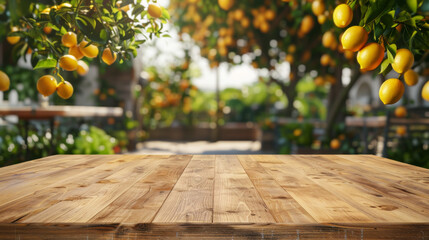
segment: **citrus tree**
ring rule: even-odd
[[[404,88],[401,81],[405,78],[405,82],[416,82],[416,74],[409,69],[426,61],[428,45],[428,36],[426,19],[422,14],[423,1],[416,0],[404,1],[395,1],[353,0],[340,4],[332,0],[296,1],[249,1],[217,0],[208,1],[189,0],[185,1],[172,1],[171,7],[175,24],[179,27],[182,34],[189,34],[201,48],[201,54],[210,61],[211,66],[215,67],[221,62],[227,62],[231,64],[240,64],[250,58],[253,67],[269,69],[269,83],[278,83],[289,101],[285,116],[290,116],[296,94],[296,83],[306,74],[311,73],[317,85],[323,87],[326,82],[330,84],[327,124],[327,134],[331,135],[333,126],[344,108],[349,91],[363,72],[372,71],[386,75],[392,68],[400,74],[396,80],[387,80],[380,89],[381,100],[387,105],[400,100]],[[343,67],[352,68],[352,76],[349,84],[345,85],[340,82]],[[285,77],[278,73],[285,67],[284,61],[290,66],[290,75]],[[423,90],[423,98],[427,95],[427,90]]]
[[[80,76],[88,73],[88,62],[92,59],[97,58],[109,66],[116,61],[122,62],[137,56],[137,48],[147,40],[156,37],[169,36],[163,33],[163,26],[169,18],[168,12],[157,4],[155,0],[143,3],[139,0],[72,0],[68,1],[50,0],[37,1],[23,0],[10,1],[0,0],[0,39],[6,39],[8,44],[12,46],[12,61],[16,62],[22,56],[31,63],[34,69],[48,69],[49,74],[40,78],[37,83],[37,89],[43,96],[48,96],[56,92],[61,98],[68,99],[73,93],[73,85],[62,77],[62,71],[76,71]],[[6,74],[0,71],[0,91],[5,91],[9,89],[10,79]]]

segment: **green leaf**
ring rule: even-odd
[[[168,11],[164,8],[162,8],[162,17],[168,20],[170,19],[170,15]]]
[[[390,65],[389,59],[385,59],[381,64],[380,71],[379,73],[385,75],[386,75],[385,73],[388,68]]]
[[[417,33],[416,29],[415,32],[414,30],[409,40],[409,49],[413,49],[413,42],[415,37]]]
[[[370,0],[370,5],[367,9],[364,16],[363,23],[366,25],[382,17],[386,13],[391,11],[395,3],[395,1],[387,0]]]
[[[412,11],[412,13],[415,13],[417,11],[417,7],[418,5],[417,0],[406,0],[406,2],[408,9]]]
[[[387,54],[389,62],[392,63],[394,62],[394,59],[396,55],[397,48],[396,44],[389,44],[391,45],[387,45]]]
[[[48,58],[50,59],[46,59],[40,60],[38,61],[36,66],[32,69],[35,69],[33,70],[40,69],[55,68],[57,63],[57,60],[53,59]]]

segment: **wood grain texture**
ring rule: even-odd
[[[266,223],[275,222],[274,218],[258,193],[236,156],[216,156],[215,175],[214,208],[213,223],[228,222],[257,223]]]
[[[429,170],[370,155],[169,155],[162,156],[114,155],[57,155],[0,169],[0,239],[361,239],[429,239]]]
[[[177,182],[174,188],[159,211],[153,222],[200,222],[205,223],[212,222],[213,202],[213,197],[215,156],[194,156],[188,165],[185,171]]]

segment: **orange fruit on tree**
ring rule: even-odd
[[[227,11],[232,8],[232,7],[234,4],[234,0],[218,0],[218,3],[221,8],[226,11]]]
[[[296,129],[293,131],[293,135],[296,137],[297,137],[301,136],[302,132],[302,130],[300,129]]]
[[[10,80],[7,74],[2,71],[0,71],[0,91],[7,91],[9,89],[10,85]]]
[[[397,73],[402,74],[409,70],[412,66],[414,62],[414,57],[412,53],[407,49],[401,49],[397,50],[395,58],[394,57],[394,62],[391,64],[393,69],[397,72]]]
[[[13,45],[19,42],[21,38],[18,36],[7,36],[6,38],[8,42],[12,45]],[[16,26],[12,26],[14,27],[11,27],[11,32],[17,32],[19,30]]]
[[[324,0],[315,0],[314,2],[313,0],[312,6],[312,10],[315,15],[318,16],[323,14],[325,10],[325,5],[323,1]]]
[[[331,140],[330,145],[331,149],[332,149],[336,150],[340,148],[341,144],[341,142],[337,139],[335,138]]]
[[[91,44],[88,45],[88,42],[84,40],[83,39],[79,45],[79,48],[82,54],[85,56],[89,58],[93,58],[97,57],[98,53],[99,53],[99,49],[95,45]]]
[[[65,99],[66,99],[70,98],[73,94],[73,86],[67,81],[62,81],[64,82],[60,82],[57,87],[57,95],[62,98]]]
[[[339,4],[335,9],[333,13],[333,20],[335,25],[340,28],[343,28],[349,25],[351,22],[353,18],[353,12],[351,8],[346,4]]]
[[[48,35],[52,32],[52,28],[49,26],[45,26],[43,29],[44,33]]]
[[[320,59],[320,62],[322,66],[328,66],[331,62],[331,58],[329,54],[323,54]]]
[[[70,48],[77,45],[77,35],[73,32],[68,32],[63,35],[61,40],[63,45]]]
[[[63,56],[59,59],[59,66],[65,70],[68,71],[72,71],[76,70],[78,65],[77,60],[73,55],[68,54]]]
[[[315,78],[314,81],[315,85],[318,86],[323,86],[325,83],[325,79],[321,76],[319,76]]]
[[[308,15],[306,15],[302,20],[300,27],[300,31],[304,34],[305,34],[311,31],[314,25],[314,20],[312,16]]]
[[[264,16],[266,19],[270,21],[274,19],[276,15],[276,14],[273,10],[269,9],[265,11]]]
[[[395,78],[391,78],[391,79],[386,80],[381,86],[379,90],[379,96],[381,100],[384,104],[393,104],[400,100],[404,92],[404,86],[402,82],[399,79]]]
[[[348,50],[344,50],[344,57],[349,60],[353,59],[355,55],[353,51]]]
[[[292,44],[288,46],[288,51],[287,52],[292,54],[296,52],[296,46],[293,44]]]
[[[75,45],[77,46],[74,46],[70,48],[69,49],[69,54],[72,55],[78,60],[82,59],[84,56],[82,52],[80,50],[79,46]]]
[[[429,101],[429,81],[425,83],[422,89],[421,95],[424,100]]]
[[[292,54],[287,54],[285,58],[285,61],[291,63],[291,65],[294,61],[294,58]]]
[[[318,15],[317,17],[318,23],[322,25],[323,24],[326,22],[327,18],[327,16],[323,14],[324,15]]]
[[[397,107],[394,111],[394,115],[399,118],[402,118],[406,116],[407,115],[407,111],[405,107],[404,106],[401,106]]]
[[[56,91],[57,85],[56,79],[53,76],[49,75],[45,75],[38,79],[37,84],[37,89],[40,94],[46,97],[51,95]]]
[[[360,50],[366,43],[368,39],[368,34],[366,30],[362,27],[358,26],[353,26],[349,28],[343,33],[343,34],[341,38],[341,42],[344,49],[346,50],[350,50],[354,52],[356,52]]]
[[[396,130],[396,134],[400,136],[405,136],[407,131],[406,127],[404,126],[398,126]]]
[[[111,65],[115,62],[117,58],[117,55],[114,51],[112,55],[112,51],[108,48],[105,48],[103,52],[102,57],[103,62],[104,62],[109,65]]]
[[[406,71],[404,75],[404,79],[405,83],[409,86],[413,86],[417,84],[419,77],[417,73],[413,70],[411,69],[407,71]]]
[[[369,43],[360,50],[357,55],[357,60],[360,65],[360,69],[363,70],[368,71],[373,70],[379,66],[383,60],[385,51],[384,47],[377,43]]]
[[[162,10],[160,6],[155,4],[149,4],[148,8],[148,12],[150,16],[154,18],[158,18],[162,16]]]
[[[77,63],[78,65],[76,70],[79,75],[82,76],[86,75],[88,72],[89,71],[89,67],[84,61],[80,60]]]
[[[328,31],[324,33],[322,39],[322,45],[327,48],[332,48],[330,47],[334,44],[336,44],[336,38],[333,32],[332,31]]]

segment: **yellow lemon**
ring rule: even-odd
[[[336,42],[336,38],[333,32],[331,31],[327,31],[329,32],[325,32],[322,38],[322,45],[327,48],[332,48],[330,47],[337,44]]]
[[[68,54],[63,56],[59,59],[59,66],[65,70],[68,71],[72,71],[76,70],[78,65],[77,63],[77,59],[72,55]]]
[[[396,130],[396,134],[400,136],[405,136],[407,131],[406,127],[404,126],[398,126]]]
[[[405,107],[404,106],[400,106],[396,108],[394,112],[394,115],[399,118],[402,118],[406,116],[407,115],[407,111]]]
[[[323,1],[324,0],[315,0],[314,2],[313,0],[312,6],[312,10],[315,15],[318,16],[323,14],[325,10],[325,5]]]
[[[404,92],[404,85],[399,79],[393,78],[386,80],[381,86],[379,90],[379,96],[381,100],[384,104],[393,104],[400,100]]]
[[[351,8],[346,4],[339,4],[335,9],[333,13],[333,17],[334,23],[337,27],[342,28],[343,28],[349,25],[351,22],[353,18],[353,12]]]
[[[320,59],[320,62],[322,66],[328,66],[331,62],[331,58],[329,54],[323,54]]]
[[[69,54],[72,55],[78,60],[82,59],[84,56],[82,52],[80,50],[79,46],[75,45],[77,46],[74,46],[70,48],[69,49]]]
[[[154,18],[158,18],[161,17],[162,13],[162,11],[161,7],[155,4],[149,4],[148,8],[148,12],[150,16]]]
[[[2,71],[0,71],[0,91],[7,91],[9,89],[10,85],[10,80],[7,74]]]
[[[12,45],[13,45],[19,42],[21,38],[18,36],[7,36],[6,38],[8,42]],[[17,32],[19,29],[17,27],[13,26],[11,29],[11,32]]]
[[[361,70],[363,70],[368,71],[373,70],[379,66],[383,60],[384,56],[384,52],[385,50],[380,44],[376,43],[369,43],[358,52],[357,56],[357,60],[360,65]]]
[[[332,139],[330,143],[331,150],[332,149],[334,149],[335,150],[340,148],[341,144],[341,142],[337,139]]]
[[[301,30],[302,34],[306,34],[306,33],[310,32],[314,25],[314,20],[312,16],[308,15],[306,15],[303,19],[300,26],[300,32]]]
[[[38,79],[37,84],[37,89],[39,93],[46,97],[51,95],[56,91],[57,85],[56,79],[52,76],[50,75],[45,75]]]
[[[396,55],[392,64],[392,67],[397,73],[402,74],[409,70],[412,66],[414,62],[414,57],[412,53],[407,49],[399,49],[398,51],[397,49]]]
[[[319,76],[315,78],[314,81],[315,85],[318,86],[323,86],[325,83],[325,79],[321,76]]]
[[[73,32],[67,32],[67,33],[63,35],[61,41],[62,39],[62,44],[67,47],[69,47],[69,48],[77,45],[77,35]]]
[[[296,137],[297,137],[301,136],[302,132],[302,130],[300,129],[296,129],[293,131],[293,135]]]
[[[73,86],[67,81],[62,81],[64,82],[60,82],[57,87],[57,95],[64,99],[66,99],[70,98],[73,94]]]
[[[411,70],[406,71],[404,75],[404,79],[405,83],[409,86],[413,86],[417,84],[418,80],[418,75],[414,70],[410,69]]]
[[[80,76],[83,76],[87,74],[89,70],[89,67],[84,61],[80,60],[78,62],[77,70],[76,70]]]
[[[429,81],[427,82],[426,82],[422,89],[421,95],[424,100],[429,101]]]
[[[117,55],[114,51],[112,55],[112,53],[110,49],[108,48],[105,49],[104,50],[102,55],[102,59],[106,64],[110,65],[112,64],[116,61]]]
[[[226,11],[227,11],[232,8],[232,7],[234,4],[234,0],[218,0],[218,3],[221,8]]]
[[[80,50],[83,55],[89,58],[96,58],[99,52],[99,48],[92,44],[88,45],[88,42],[84,40],[79,44],[79,46]]]
[[[350,50],[354,52],[356,52],[360,50],[366,43],[368,39],[368,34],[365,29],[359,26],[353,26],[349,28],[343,33],[341,40],[342,45],[345,50]]]
[[[325,15],[318,15],[317,18],[319,24],[321,25],[325,23],[327,19],[327,16]]]

